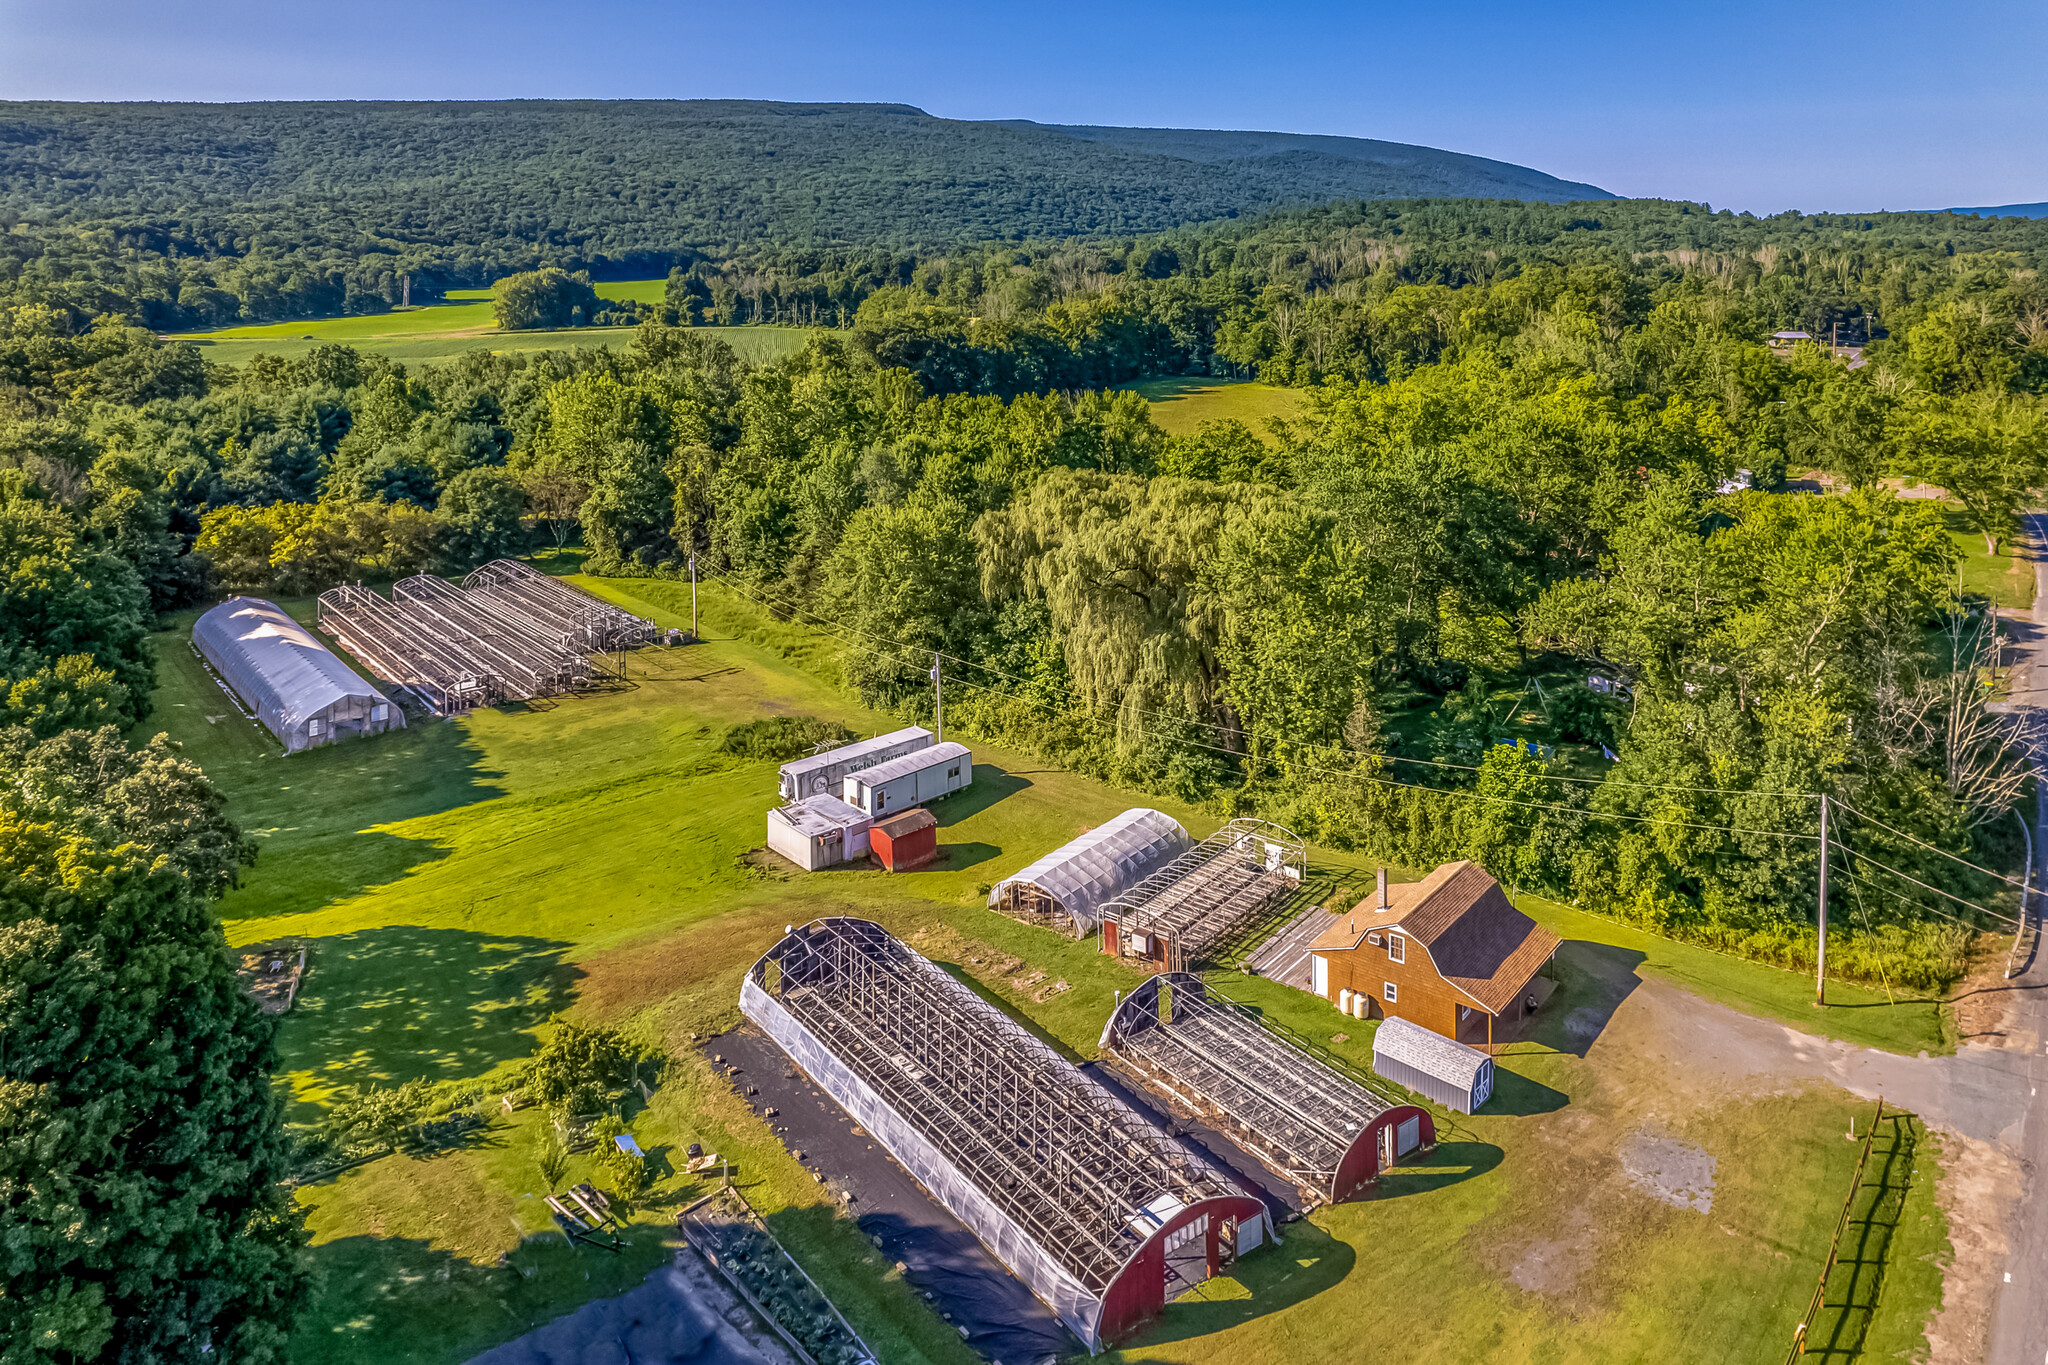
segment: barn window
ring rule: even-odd
[[[1398,933],[1389,933],[1387,943],[1390,960],[1396,963],[1405,962],[1405,941],[1404,936]]]
[[[1383,984],[1383,996],[1387,1003],[1398,1003],[1398,989],[1396,983],[1386,980]]]

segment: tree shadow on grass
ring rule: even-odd
[[[619,1254],[571,1247],[559,1232],[533,1234],[496,1264],[481,1264],[420,1239],[361,1235],[340,1237],[311,1246],[306,1254],[315,1272],[316,1293],[292,1333],[293,1360],[324,1365],[382,1365],[399,1358],[417,1365],[453,1365],[551,1321],[583,1303],[626,1293],[670,1258],[660,1228],[635,1225],[628,1234],[629,1247]]]
[[[969,787],[933,802],[928,806],[942,828],[959,823],[988,808],[997,802],[1033,785],[1028,779],[1008,772],[994,765],[976,763],[973,768],[973,782]]]
[[[222,917],[232,921],[308,912],[400,878],[418,866],[448,856],[436,841],[393,834],[380,827],[441,814],[506,794],[496,781],[504,774],[484,768],[482,750],[459,724],[423,719],[404,730],[304,751],[276,764],[257,765],[230,793],[230,812],[259,839],[259,860],[222,904]]]
[[[307,981],[278,1035],[285,1070],[309,1073],[318,1084],[395,1084],[416,1078],[438,1080],[470,1078],[531,1051],[532,1039],[525,1033],[571,1003],[581,970],[563,960],[570,943],[549,939],[413,926],[392,926],[312,940]]]
[[[1200,1291],[1168,1305],[1162,1318],[1131,1341],[1122,1357],[1133,1365],[1162,1360],[1144,1349],[1218,1332],[1305,1301],[1341,1283],[1355,1266],[1356,1254],[1349,1245],[1333,1238],[1312,1223],[1303,1221],[1288,1225],[1284,1242],[1255,1250],[1228,1270],[1227,1279],[1210,1280]],[[1234,1286],[1244,1297],[1196,1297],[1205,1293],[1229,1293]]]

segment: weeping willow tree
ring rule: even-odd
[[[1175,478],[1152,479],[1059,469],[1048,473],[1005,508],[984,515],[975,526],[984,595],[992,602],[1029,598],[1046,606],[1079,701],[1094,712],[1116,715],[1120,743],[1135,744],[1150,711],[1220,726],[1223,747],[1242,752],[1242,726],[1225,688],[1222,655],[1223,611],[1203,574],[1229,522],[1251,495],[1239,488]]]

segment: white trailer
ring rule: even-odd
[[[808,797],[784,807],[769,810],[767,817],[767,847],[809,872],[862,858],[868,854],[871,818],[831,795]]]
[[[780,768],[780,799],[788,802],[811,796],[839,794],[846,775],[931,746],[934,739],[932,731],[914,726],[785,763]]]
[[[965,746],[946,741],[849,775],[843,779],[843,801],[873,818],[928,802],[972,784],[972,755]]]

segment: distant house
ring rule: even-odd
[[[1789,358],[1793,348],[1799,342],[1812,340],[1811,335],[1803,331],[1781,331],[1773,334],[1768,343],[1773,353],[1782,358]]]
[[[1357,1018],[1401,1018],[1457,1041],[1482,1044],[1492,1041],[1496,1021],[1511,1022],[1527,1015],[1538,975],[1553,958],[1561,940],[1515,908],[1497,882],[1475,863],[1463,861],[1442,865],[1419,882],[1388,887],[1382,871],[1377,893],[1334,921],[1312,945],[1312,991]]]

